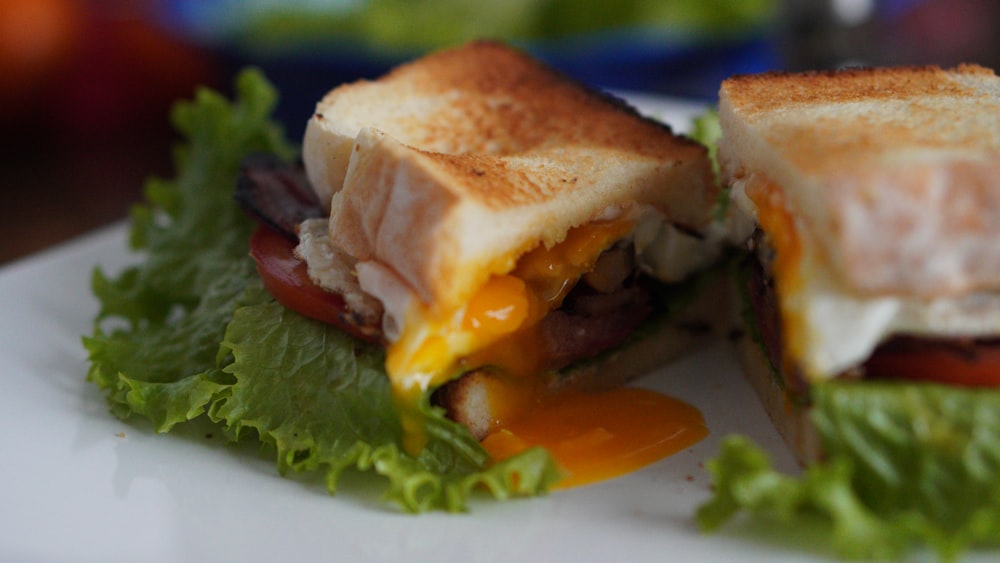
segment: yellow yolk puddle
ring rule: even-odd
[[[650,390],[634,388],[621,388],[599,393],[564,392],[551,394],[541,399],[536,407],[524,416],[506,424],[485,438],[483,445],[495,461],[503,460],[534,446],[545,447],[567,475],[555,488],[569,488],[612,478],[634,471],[695,444],[708,434],[703,418],[697,409],[681,401]]]

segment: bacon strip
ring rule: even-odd
[[[235,199],[251,216],[292,240],[297,240],[297,226],[306,219],[324,217],[324,211],[315,193],[309,183],[301,163],[289,164],[272,155],[251,155],[244,160],[236,188]]]
[[[567,299],[566,306],[547,315],[541,322],[545,354],[548,369],[560,369],[578,360],[594,356],[623,342],[651,314],[652,309],[647,292],[639,286],[624,287],[610,294],[592,294],[579,285]]]

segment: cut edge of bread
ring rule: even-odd
[[[655,209],[673,222],[696,229],[706,222],[717,191],[703,153],[695,150],[672,161],[652,160],[624,151],[571,146],[543,153],[505,156],[452,155],[422,151],[403,144],[382,132],[366,127],[357,139],[343,189],[334,195],[329,227],[333,243],[361,261],[375,261],[393,270],[424,303],[444,308],[465,301],[490,275],[509,272],[523,253],[538,245],[552,246],[564,239],[570,229],[597,220],[619,219],[635,221],[647,208]]]
[[[735,77],[724,82],[720,92],[720,118],[725,134],[718,148],[724,182],[750,178],[774,183],[784,192],[793,214],[800,216],[845,285],[864,295],[895,294],[921,297],[1000,289],[1000,246],[989,243],[1000,236],[1000,78],[987,68],[969,65],[947,70],[930,67],[909,67],[816,73],[776,73]]]

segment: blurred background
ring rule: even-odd
[[[1000,69],[1000,2],[991,0],[612,0],[0,0],[0,182],[4,212],[0,222],[0,265],[125,217],[130,206],[140,200],[145,177],[172,175],[170,147],[176,140],[167,119],[170,104],[204,84],[228,93],[234,72],[249,64],[261,67],[282,93],[278,114],[292,136],[299,136],[317,98],[339,82],[378,75],[395,64],[431,50],[477,38],[506,39],[591,85],[625,91],[641,91],[713,103],[720,80],[732,74],[777,69],[797,70],[859,65],[976,63]]]

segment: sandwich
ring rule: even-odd
[[[1000,535],[1000,364],[996,363],[1000,330],[1000,97],[1000,79],[989,69],[967,64],[955,68],[913,67],[736,76],[722,82],[718,112],[722,135],[717,148],[722,180],[729,188],[729,206],[745,218],[745,255],[733,278],[738,300],[736,341],[745,371],[778,429],[806,468],[798,479],[774,474],[763,452],[735,438],[712,465],[716,478],[715,497],[700,510],[701,523],[713,529],[742,508],[797,526],[819,513],[841,555],[865,559],[901,556],[912,543],[928,544],[947,560],[969,543],[994,542]]]
[[[404,425],[406,450],[416,456],[426,443],[421,402],[430,397],[481,441],[531,411],[550,387],[615,387],[691,347],[692,339],[708,332],[660,322],[651,346],[618,346],[665,307],[652,284],[681,282],[713,260],[713,243],[705,235],[717,193],[704,147],[673,134],[665,125],[642,117],[618,101],[580,86],[518,51],[497,43],[478,42],[432,54],[378,79],[336,87],[320,101],[307,126],[302,148],[305,184],[316,195],[318,216],[279,230],[296,239],[295,256],[301,258],[314,285],[344,297],[347,328],[375,337],[386,347],[386,372]],[[280,192],[289,182],[244,183],[242,202],[273,229],[270,213],[281,216]],[[580,370],[578,362],[616,351],[613,377],[600,361]],[[254,201],[267,192],[266,206]],[[273,197],[266,186],[280,187]]]
[[[94,336],[84,339],[91,358],[90,378],[106,389],[120,415],[145,414],[162,430],[205,415],[232,437],[252,436],[275,448],[281,471],[323,469],[332,492],[343,469],[372,470],[389,478],[387,496],[409,510],[464,509],[472,491],[484,489],[496,497],[541,493],[569,472],[589,473],[553,456],[546,443],[514,429],[534,412],[592,400],[634,402],[611,417],[642,411],[683,419],[682,428],[639,422],[679,436],[675,449],[697,441],[706,431],[697,410],[666,397],[579,393],[615,388],[709,337],[716,300],[710,299],[711,266],[720,253],[711,218],[718,192],[704,147],[639,114],[623,102],[584,87],[508,46],[478,41],[402,65],[382,78],[337,87],[323,98],[309,120],[299,159],[268,117],[273,92],[258,73],[243,74],[235,105],[206,92],[174,116],[194,144],[181,155],[177,183],[154,182],[147,191],[154,205],[134,213],[133,241],[149,249],[149,260],[114,279],[95,273],[94,290],[104,302]],[[613,428],[599,425],[584,440],[604,442]],[[107,328],[105,320],[124,317],[128,326]],[[605,468],[590,473],[597,479],[615,474]]]

